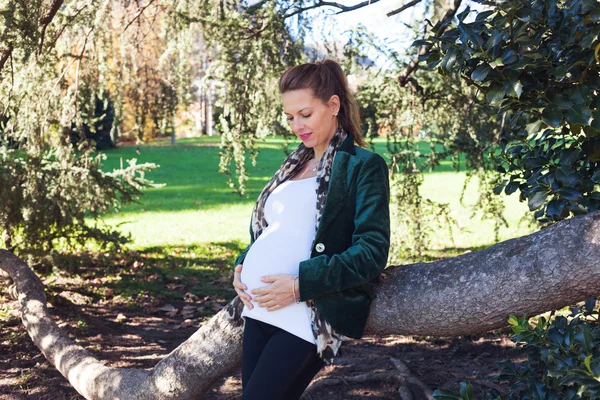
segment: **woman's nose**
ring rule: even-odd
[[[304,128],[304,124],[298,121],[298,119],[293,119],[292,121],[292,125],[291,127],[294,132],[299,132]]]

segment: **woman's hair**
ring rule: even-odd
[[[319,98],[323,103],[327,103],[332,95],[337,95],[340,100],[340,108],[338,112],[338,121],[346,132],[352,135],[356,144],[362,147],[366,146],[365,142],[360,130],[360,116],[358,107],[353,95],[349,88],[346,76],[338,63],[332,60],[324,60],[316,63],[309,63],[303,64],[290,68],[284,72],[279,81],[279,90],[281,94],[289,91],[301,89],[310,89],[315,97]]]

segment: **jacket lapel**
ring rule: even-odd
[[[333,221],[338,214],[344,207],[348,197],[347,179],[348,171],[349,154],[355,154],[354,145],[354,137],[349,133],[348,135],[336,153],[333,164],[328,189],[327,196],[323,207],[323,212],[315,237],[318,237],[321,232],[327,225]]]

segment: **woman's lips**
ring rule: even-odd
[[[302,141],[307,141],[305,140],[309,139],[312,134],[312,131],[311,133],[303,134],[304,135],[299,135]]]

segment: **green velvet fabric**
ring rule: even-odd
[[[300,301],[313,300],[319,311],[336,331],[348,337],[357,338],[362,337],[373,297],[368,282],[378,277],[386,265],[390,242],[389,187],[388,169],[384,159],[376,153],[354,146],[352,136],[348,135],[335,156],[324,210],[312,246],[310,258],[300,263],[299,268]],[[242,262],[252,242],[236,260],[234,266]]]

